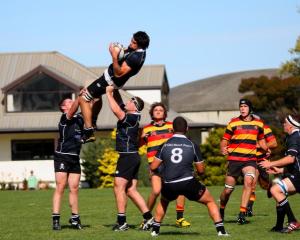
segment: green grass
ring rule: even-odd
[[[87,239],[100,239],[102,240],[111,239],[115,240],[120,239],[151,239],[150,233],[139,231],[138,227],[142,219],[141,215],[133,204],[129,201],[127,215],[127,221],[131,228],[126,232],[113,232],[111,229],[116,220],[116,216],[115,204],[112,189],[80,189],[80,212],[84,230],[80,231],[68,228],[68,220],[70,213],[67,200],[67,195],[65,195],[62,207],[61,219],[62,231],[55,232],[51,230],[51,205],[53,190],[41,191],[0,191],[0,239],[24,240],[28,239],[32,240],[37,239],[41,240],[48,239],[78,239],[82,240]],[[275,222],[275,204],[273,199],[267,199],[265,191],[258,189],[257,194],[257,200],[254,207],[255,217],[249,218],[250,224],[240,226],[236,224],[236,216],[239,210],[239,205],[241,193],[241,187],[237,187],[230,200],[226,210],[225,225],[227,230],[231,235],[230,239],[276,239],[280,238],[291,239],[300,239],[300,231],[285,235],[268,232]],[[194,202],[187,201],[186,206],[185,217],[191,222],[192,226],[187,229],[179,229],[174,226],[175,218],[175,206],[173,202],[170,206],[161,229],[161,235],[157,238],[166,240],[171,239],[191,240],[196,239],[216,239],[216,232],[213,224],[211,220],[208,216],[207,210],[204,206]],[[300,218],[300,211],[299,196],[295,195],[289,199],[295,214]],[[210,191],[217,199],[223,187],[209,187]],[[140,188],[141,191],[145,197],[150,190],[149,188]]]

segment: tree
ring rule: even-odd
[[[289,61],[287,61],[281,65],[281,67],[280,72],[283,74],[290,74],[293,76],[300,76],[300,38],[299,36],[296,42],[295,48],[289,50],[289,51],[294,57]]]
[[[242,79],[241,83],[239,87],[239,92],[247,94],[244,97],[248,99],[253,103],[255,112],[270,126],[277,139],[278,147],[273,152],[272,156],[275,158],[281,157],[283,153],[284,136],[281,123],[288,114],[293,114],[298,115],[300,108],[300,97],[299,99],[300,91],[300,38],[298,38],[295,48],[290,50],[291,54],[295,55],[292,60],[288,61],[281,66],[280,72],[281,76],[271,77],[262,76],[254,78]]]

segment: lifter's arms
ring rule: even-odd
[[[113,94],[114,88],[113,86],[107,86],[106,89],[106,93],[109,104],[112,111],[119,120],[120,120],[124,119],[125,115],[125,113],[118,104],[114,98]]]
[[[79,105],[79,98],[77,97],[74,101],[71,107],[66,114],[67,119],[71,119],[75,114],[77,112]]]

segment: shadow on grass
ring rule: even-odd
[[[61,228],[64,229],[70,229],[79,230],[70,225],[61,225]],[[92,226],[88,225],[81,225],[83,229],[85,228],[89,228]]]
[[[112,228],[117,224],[104,224],[106,225],[101,225],[108,228]],[[137,229],[140,228],[135,225],[128,225],[130,229]]]
[[[179,235],[183,236],[181,235],[185,235],[189,236],[187,235],[193,236],[200,235],[200,233],[198,232],[190,232],[174,231],[163,231],[162,233],[161,231],[159,235]]]

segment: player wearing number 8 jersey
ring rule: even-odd
[[[173,123],[169,121],[166,121],[167,115],[167,108],[163,103],[159,102],[154,102],[151,106],[149,113],[152,120],[150,124],[146,125],[143,129],[141,139],[141,145],[146,145],[147,149],[147,153],[148,163],[151,164],[158,150],[169,138],[173,136]],[[149,171],[151,186],[152,187],[151,192],[148,198],[147,204],[150,210],[152,210],[160,193],[161,189],[161,168],[154,171]],[[184,217],[185,196],[179,196],[176,201],[176,226],[181,227],[189,227],[190,224]]]
[[[161,148],[158,152],[150,167],[153,170],[157,169],[162,163],[163,167],[162,177],[163,181],[160,201],[156,208],[155,215],[155,219],[152,230],[151,235],[156,237],[159,233],[160,225],[165,215],[169,202],[175,200],[179,195],[183,195],[189,199],[206,205],[208,209],[209,213],[215,224],[215,226],[219,236],[228,235],[225,230],[218,208],[212,196],[203,184],[197,181],[194,176],[193,163],[195,163],[196,170],[200,173],[204,173],[204,162],[202,158],[199,146],[188,139],[185,135],[187,128],[187,121],[182,117],[176,117],[173,122],[174,134]]]

